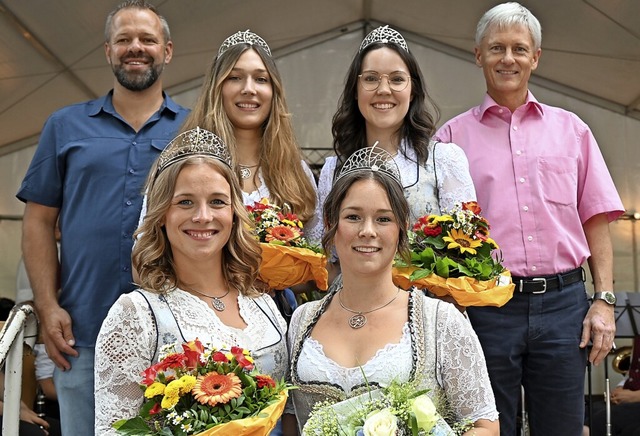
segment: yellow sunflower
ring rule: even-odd
[[[238,398],[242,392],[241,380],[233,373],[222,375],[215,372],[212,372],[207,374],[199,376],[192,391],[196,400],[202,404],[207,404],[214,406],[219,403],[225,404],[234,398]]]
[[[475,255],[477,252],[474,248],[480,247],[482,243],[481,241],[473,239],[461,231],[456,229],[452,229],[443,239],[445,242],[449,242],[447,248],[450,249],[458,248],[462,255],[466,252],[468,252]]]
[[[436,223],[453,222],[454,220],[452,216],[448,215],[444,214],[446,215],[430,215],[429,218],[432,222],[432,223]]]

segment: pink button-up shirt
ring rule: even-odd
[[[529,91],[526,102],[513,113],[507,108],[499,105],[487,94],[482,104],[450,120],[437,132],[436,137],[444,142],[453,142],[462,147],[467,156],[479,203],[491,226],[491,236],[500,245],[506,266],[513,275],[531,277],[554,274],[571,270],[583,264],[590,254],[583,228],[585,221],[598,214],[606,213],[611,222],[625,211],[594,137],[587,125],[571,112],[539,103]]]

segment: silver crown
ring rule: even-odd
[[[245,31],[239,31],[225,39],[220,47],[218,52],[217,57],[219,57],[230,48],[238,44],[245,43],[251,45],[256,45],[262,47],[266,51],[269,56],[271,56],[271,51],[268,45],[265,40],[258,35],[254,33],[248,29]]]
[[[363,50],[368,46],[375,43],[380,43],[387,44],[392,42],[398,45],[408,52],[408,46],[403,36],[397,31],[388,27],[387,25],[374,28],[364,39],[361,44],[359,51]]]
[[[171,141],[161,154],[158,160],[158,167],[156,176],[169,166],[175,163],[193,156],[210,156],[222,162],[231,168],[231,157],[227,148],[223,141],[216,135],[209,131],[196,127],[197,128],[183,132]]]
[[[341,168],[336,181],[345,176],[356,172],[365,171],[380,172],[386,174],[396,181],[401,187],[400,173],[397,165],[393,159],[393,156],[385,150],[376,146],[377,142],[371,147],[367,147],[359,149],[350,156]]]

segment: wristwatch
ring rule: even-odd
[[[593,300],[602,300],[606,302],[607,304],[612,305],[612,306],[616,304],[617,299],[614,293],[610,291],[601,291],[603,292],[598,292],[594,293],[593,298]]]

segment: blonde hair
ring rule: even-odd
[[[148,194],[147,214],[134,236],[137,240],[132,253],[133,268],[138,272],[140,278],[139,283],[140,287],[153,292],[162,293],[177,286],[178,280],[174,264],[172,250],[163,223],[164,218],[170,206],[178,176],[186,165],[209,165],[222,175],[231,187],[231,205],[233,212],[233,223],[230,237],[223,249],[222,267],[227,283],[244,295],[251,296],[259,295],[254,285],[261,259],[261,252],[258,241],[254,238],[250,230],[251,223],[243,203],[238,179],[229,167],[216,159],[204,156],[193,156],[166,167],[159,175],[155,174],[155,164],[147,180],[145,189]]]
[[[237,167],[234,128],[223,106],[222,86],[241,55],[246,51],[252,49],[260,56],[271,78],[273,94],[269,116],[263,125],[260,152],[260,162],[265,183],[270,193],[271,201],[281,207],[286,202],[303,222],[308,221],[314,214],[316,198],[315,188],[302,167],[302,156],[296,140],[284,94],[281,78],[274,61],[261,46],[240,43],[231,47],[213,61],[208,70],[203,85],[203,89],[192,111],[183,124],[181,131],[185,131],[199,126],[220,136],[230,149],[234,163]]]

